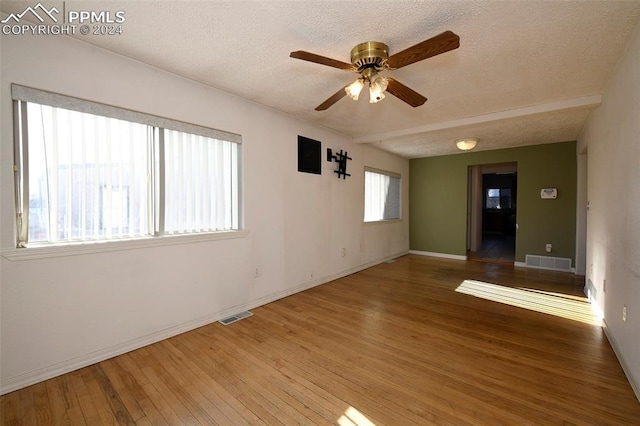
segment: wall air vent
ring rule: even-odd
[[[248,311],[244,311],[235,315],[225,318],[218,322],[224,325],[228,325],[232,323],[236,322],[242,319],[249,317],[253,315],[252,313]]]
[[[571,258],[564,258],[544,256],[532,255],[525,255],[525,266],[532,268],[553,270],[558,271],[571,272]]]

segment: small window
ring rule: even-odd
[[[401,193],[401,179],[399,175],[389,172],[369,169],[365,169],[365,183],[364,222],[370,222],[388,220],[400,219],[401,215],[400,207]]]
[[[512,204],[511,195],[511,189],[507,188],[491,188],[487,189],[486,200],[486,209],[507,209],[511,208]]]

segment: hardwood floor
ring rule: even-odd
[[[513,264],[515,260],[515,235],[499,235],[483,234],[481,248],[475,252],[467,251],[467,259],[481,261],[486,261],[496,263]]]
[[[510,305],[515,301],[539,310],[551,305],[554,314],[568,309],[570,318],[586,319],[573,311],[585,308],[581,279],[569,274],[409,255],[253,310],[253,316],[225,327],[216,323],[0,397],[2,425],[73,424],[220,424],[231,425],[254,424],[368,424],[409,425],[413,424],[490,425],[554,424],[599,425],[640,424],[640,406],[600,326]],[[484,299],[495,296],[504,303]]]

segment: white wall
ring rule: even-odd
[[[586,249],[587,219],[587,201],[588,197],[587,190],[587,182],[588,162],[586,153],[578,153],[577,158],[577,177],[576,200],[576,243],[575,266],[575,275],[586,276]]]
[[[403,206],[408,207],[408,160],[353,142],[349,138],[193,82],[63,36],[2,36],[0,163],[0,296],[0,385],[3,393],[215,320],[239,310],[250,308],[369,266],[408,251],[408,208],[404,209],[404,221],[363,225],[364,165],[400,173],[403,178]],[[244,224],[248,234],[240,238],[145,247],[114,243],[118,250],[19,260],[13,259],[15,241],[13,176],[11,170],[13,152],[11,82],[236,133],[242,134]],[[352,158],[347,169],[353,176],[342,181],[333,172],[335,165],[323,161],[323,175],[297,173],[297,134],[322,141],[322,148],[347,149]],[[340,257],[340,248],[346,248],[346,257]],[[254,277],[255,268],[260,268],[260,277]]]
[[[589,210],[587,214],[587,278],[591,280],[597,291],[596,301],[604,313],[607,334],[639,398],[640,392],[640,253],[640,27],[638,27],[605,91],[602,104],[592,115],[579,140],[578,152],[588,151],[588,190]],[[627,322],[622,321],[622,308],[627,305]]]

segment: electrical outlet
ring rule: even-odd
[[[623,322],[626,322],[627,318],[627,309],[626,305],[623,305],[622,316]]]
[[[546,244],[546,251],[547,253],[551,253],[552,251],[552,244],[548,244],[550,243]]]
[[[346,257],[346,248],[341,248],[340,251],[340,257]]]

